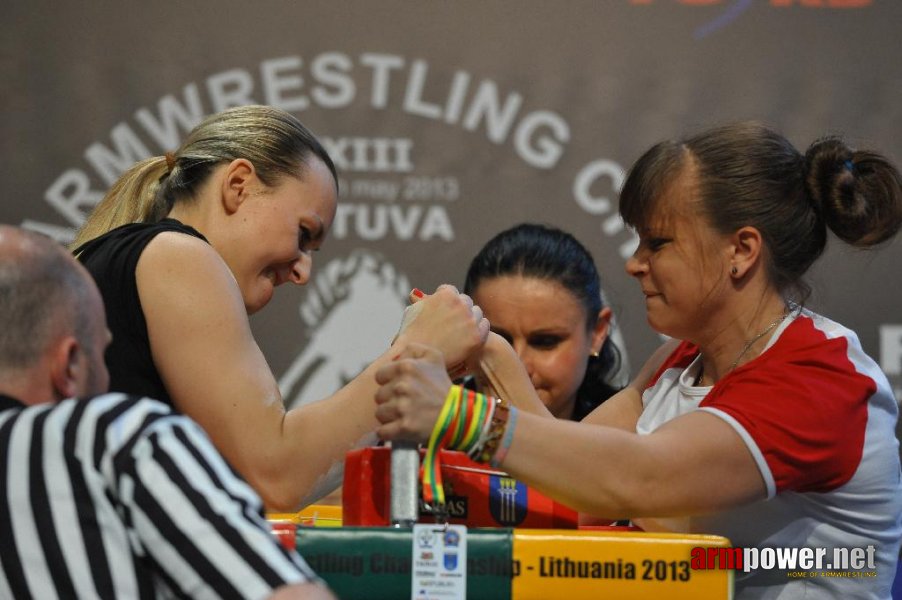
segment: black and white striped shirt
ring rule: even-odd
[[[229,467],[197,424],[158,401],[108,393],[86,401],[73,400],[28,407],[11,398],[0,396],[0,598],[133,598],[176,597],[261,598],[280,585],[316,579],[300,555],[284,550],[270,533],[258,495]]]

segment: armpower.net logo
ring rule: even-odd
[[[788,578],[839,577],[861,578],[876,577],[876,548],[872,544],[864,548],[816,548],[804,547],[730,548],[696,547],[691,550],[690,568],[696,570],[731,569],[748,573],[757,570],[786,572]]]

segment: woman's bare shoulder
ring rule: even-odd
[[[200,308],[239,313],[246,316],[240,291],[230,270],[218,252],[206,241],[188,234],[173,231],[159,233],[147,246],[138,261],[136,276],[140,297],[146,314],[162,301],[169,310],[180,306],[193,312]]]

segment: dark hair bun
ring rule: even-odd
[[[816,211],[820,213],[827,226],[841,239],[850,244],[861,247],[871,246],[887,240],[897,233],[902,223],[902,179],[898,170],[882,156],[868,151],[853,151],[838,137],[827,137],[816,141],[809,147],[805,155],[807,193]]]

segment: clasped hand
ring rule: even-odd
[[[412,304],[405,311],[400,330],[392,345],[401,350],[396,360],[376,371],[376,379],[380,386],[375,397],[377,403],[376,416],[382,425],[376,430],[379,437],[385,440],[401,439],[423,443],[427,442],[452,382],[448,374],[450,368],[458,377],[481,351],[489,334],[489,322],[483,316],[481,308],[473,303],[471,298],[449,285],[441,285],[432,295],[421,297],[411,294]]]
[[[443,357],[446,368],[456,369],[477,353],[483,347],[489,332],[489,321],[483,317],[482,309],[473,303],[471,298],[450,285],[440,285],[433,294],[421,298],[411,295],[412,305],[405,310],[400,330],[392,345],[402,348],[411,343],[426,344],[437,349]]]
[[[427,443],[452,383],[447,373],[442,353],[433,347],[413,343],[407,346],[396,360],[380,368],[376,373],[376,381],[381,385],[375,396],[377,406],[375,414],[378,421],[383,424],[377,429],[378,436],[385,440],[402,440]]]

